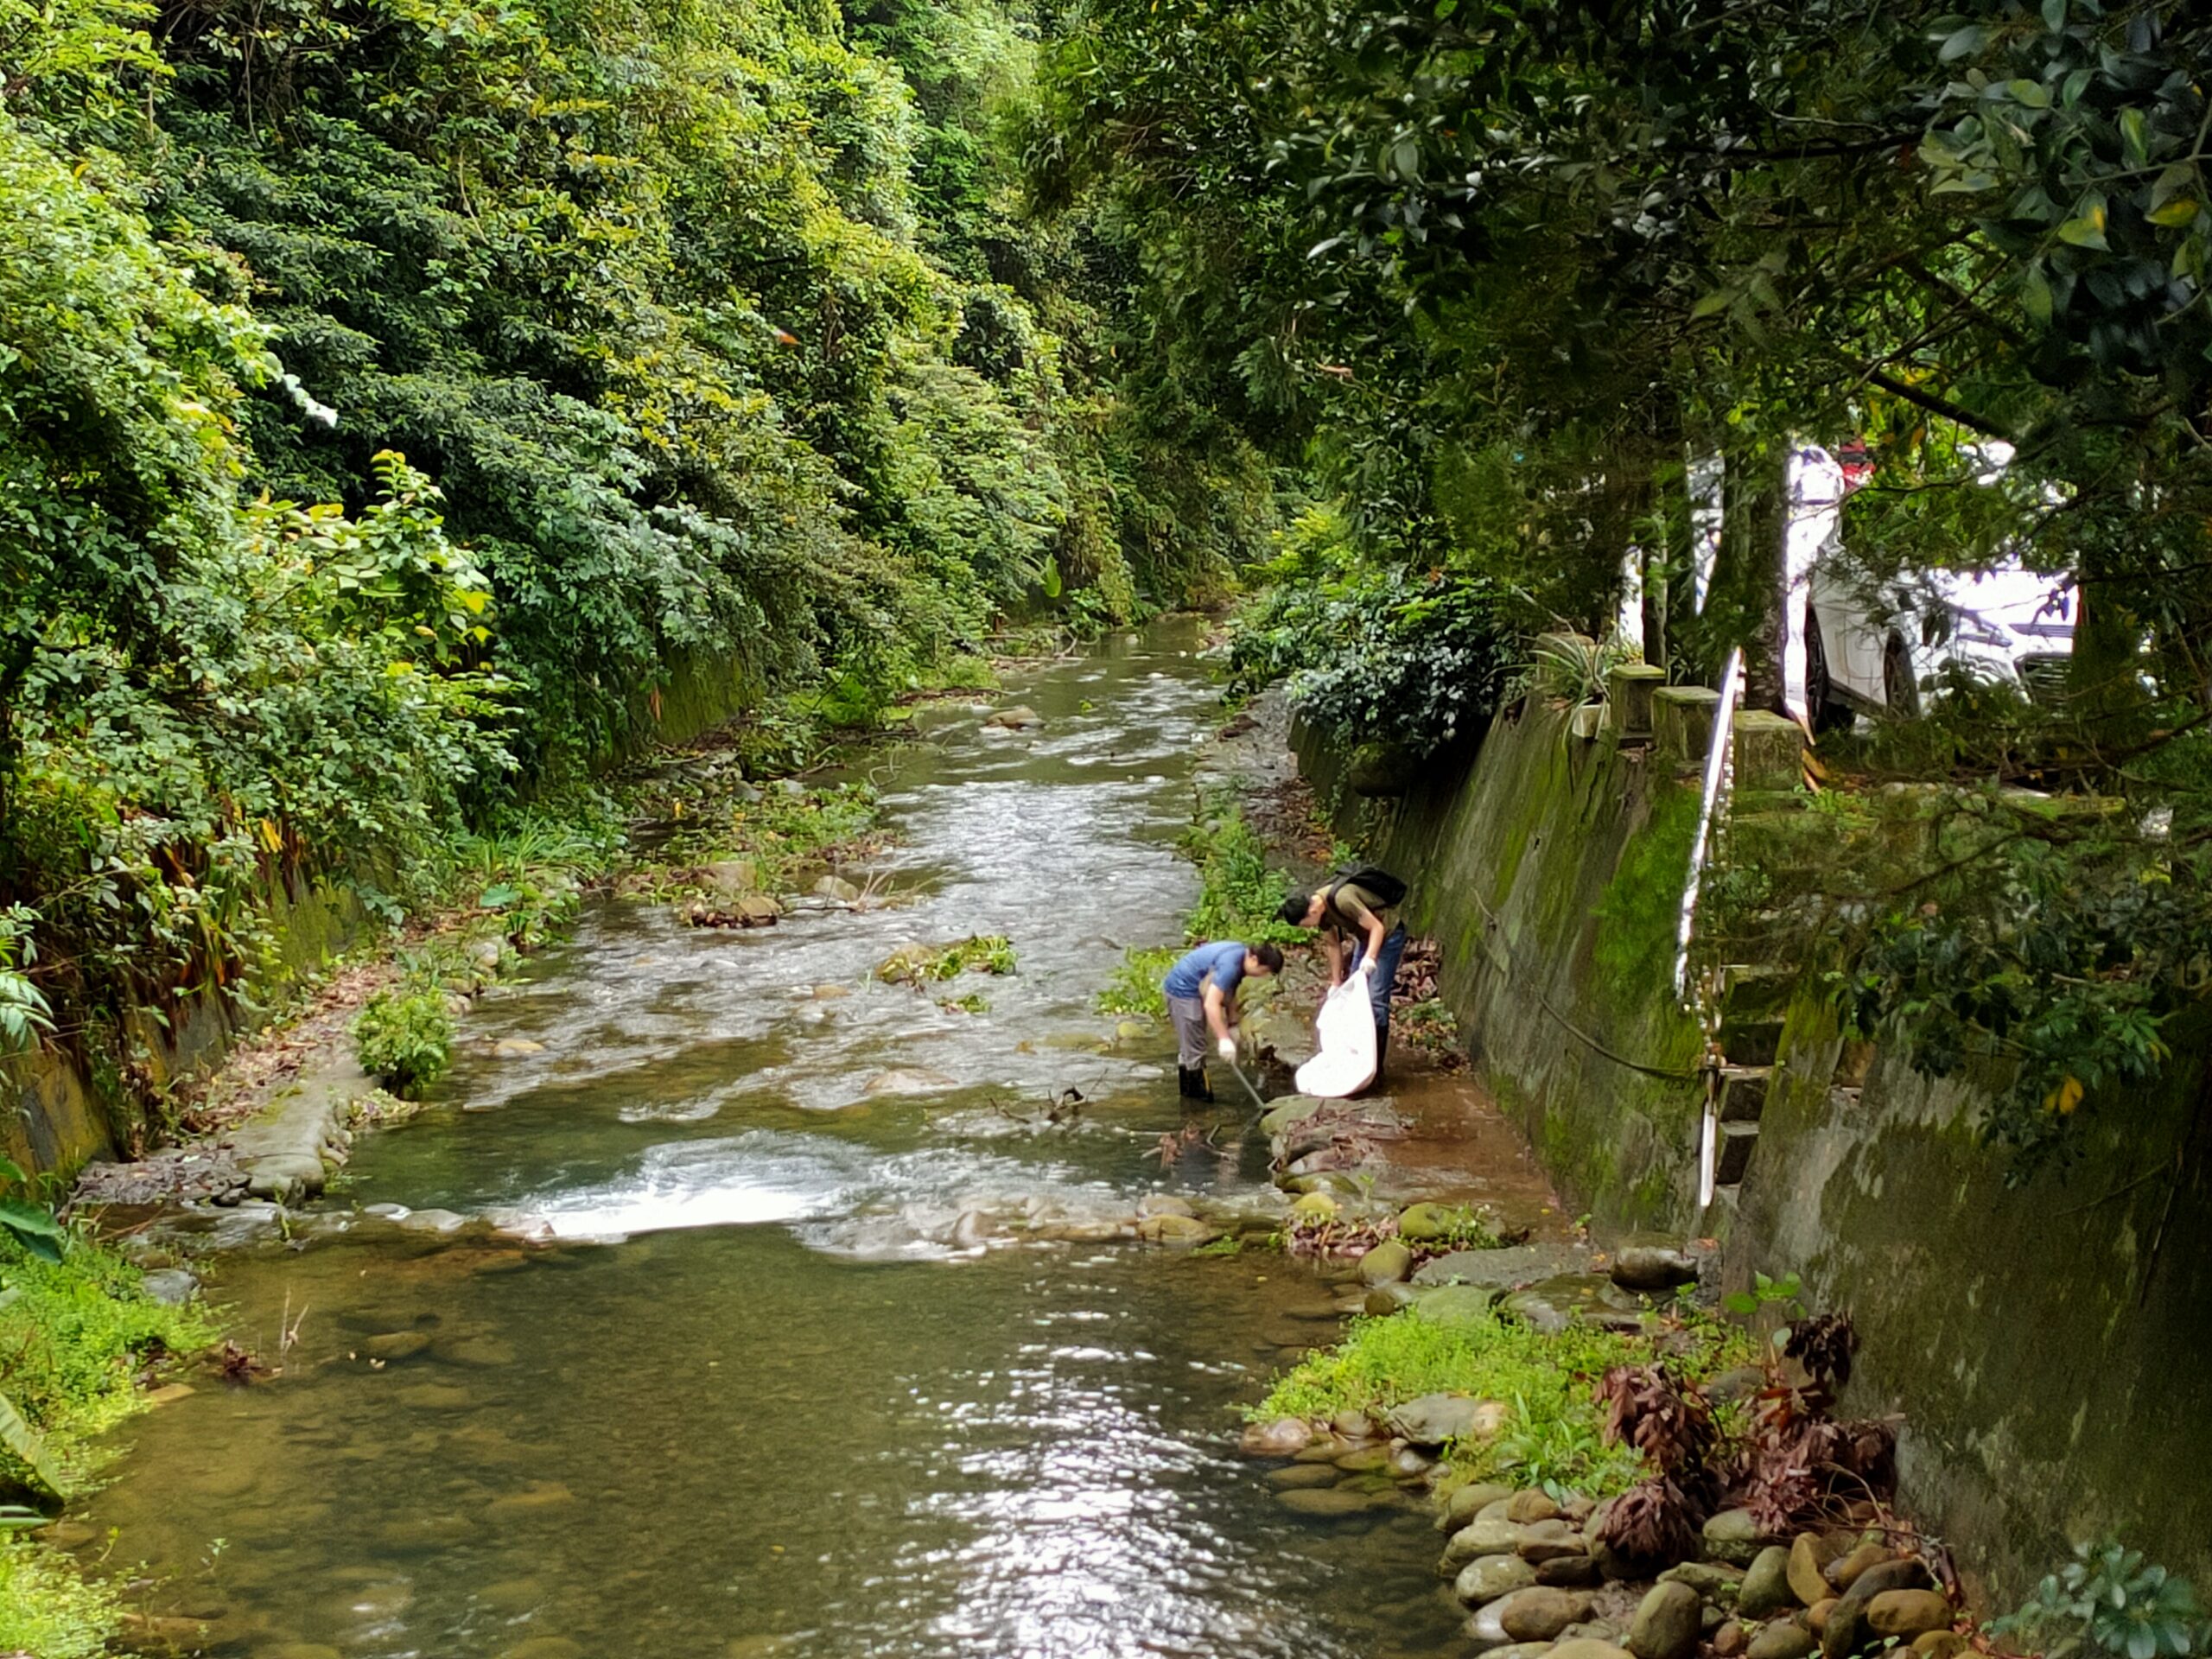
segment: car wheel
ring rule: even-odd
[[[1902,640],[1893,636],[1889,641],[1884,655],[1883,679],[1885,706],[1894,715],[1914,718],[1920,713],[1920,696],[1909,650]]]
[[[1806,645],[1806,697],[1813,733],[1817,735],[1847,727],[1853,717],[1850,710],[1835,701],[1821,630],[1815,611],[1808,605],[1804,617],[1804,634]]]

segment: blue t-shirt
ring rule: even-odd
[[[1209,977],[1226,998],[1233,997],[1243,975],[1247,945],[1236,941],[1217,941],[1198,946],[1185,955],[1168,973],[1164,982],[1165,994],[1171,998],[1198,999]]]

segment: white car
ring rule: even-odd
[[[2013,684],[2031,697],[2063,691],[2071,656],[2076,617],[2076,594],[2056,580],[2009,565],[1980,574],[1929,572],[1892,584],[1886,592],[1871,595],[1832,559],[1816,560],[1808,575],[1802,615],[1804,712],[1818,728],[1834,727],[1856,711],[1910,715],[1919,713],[1923,687],[1946,666],[1955,664],[1981,678]]]
[[[2077,594],[2063,579],[2031,573],[2012,562],[1980,574],[1929,570],[1874,584],[1850,569],[1840,540],[1840,504],[1851,486],[1842,467],[1825,450],[1808,446],[1792,461],[1791,482],[1789,635],[1785,653],[1786,690],[1793,708],[1817,730],[1846,724],[1855,712],[1913,715],[1920,711],[1923,690],[1946,666],[1955,665],[1983,679],[2012,684],[2031,697],[2056,695],[2066,681],[2077,617]],[[1993,480],[2010,455],[1991,454]]]

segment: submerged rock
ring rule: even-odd
[[[193,1300],[199,1291],[200,1282],[195,1274],[184,1268],[164,1268],[143,1274],[141,1282],[144,1293],[156,1302],[169,1306],[182,1306]]]
[[[862,1089],[863,1095],[873,1096],[928,1093],[958,1087],[957,1080],[941,1072],[923,1068],[894,1068],[871,1077]]]
[[[814,896],[849,904],[857,901],[862,896],[861,888],[852,882],[833,874],[825,874],[814,883],[811,892]]]
[[[988,727],[1017,731],[1040,725],[1043,720],[1035,709],[1026,705],[1018,704],[993,713],[983,723]]]
[[[1370,1495],[1341,1486],[1320,1490],[1296,1490],[1277,1493],[1277,1503],[1296,1513],[1314,1517],[1338,1518],[1364,1513],[1370,1506]]]
[[[1309,1446],[1314,1436],[1309,1425],[1298,1418],[1284,1417],[1265,1423],[1255,1423],[1247,1427],[1240,1440],[1240,1449],[1249,1455],[1277,1457],[1294,1456]]]

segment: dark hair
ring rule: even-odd
[[[1313,895],[1308,893],[1293,893],[1284,901],[1278,912],[1278,918],[1287,925],[1303,926]]]
[[[1281,950],[1271,943],[1262,943],[1248,947],[1250,955],[1261,963],[1270,974],[1280,972],[1284,963]]]

